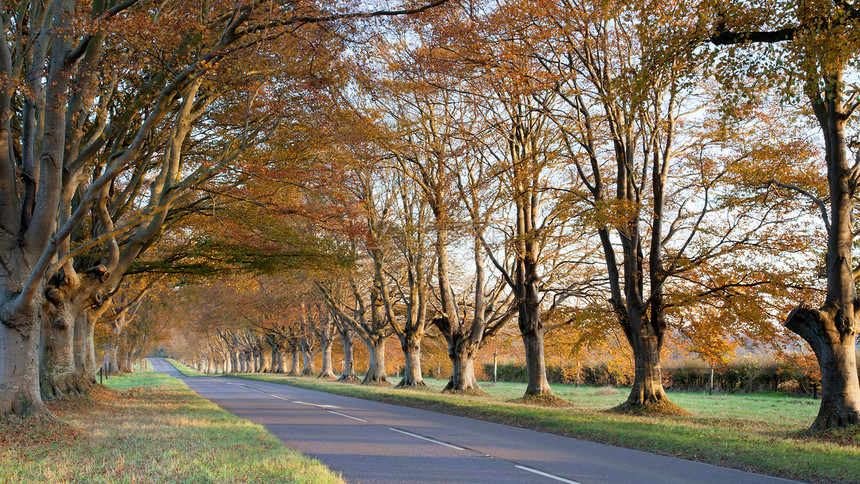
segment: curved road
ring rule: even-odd
[[[194,391],[235,415],[263,425],[289,447],[319,460],[351,482],[370,483],[583,483],[634,483],[638,484],[705,483],[757,484],[792,482],[787,480],[534,431],[405,407],[347,397],[271,383],[232,378],[186,378],[164,360],[152,358],[155,370],[181,379]]]

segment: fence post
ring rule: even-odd
[[[714,383],[714,369],[712,366],[710,372],[709,391],[709,395],[712,395]]]
[[[495,351],[494,354],[494,359],[493,378],[493,384],[497,383],[497,351]]]

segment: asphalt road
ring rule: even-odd
[[[317,459],[349,481],[364,483],[628,483],[632,484],[711,483],[751,484],[792,482],[783,479],[518,428],[432,412],[275,384],[234,378],[186,378],[168,363],[159,359],[152,359],[155,370],[181,379],[194,391],[235,415],[263,425],[290,448]]]

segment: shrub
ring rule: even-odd
[[[714,391],[728,393],[739,393],[777,391],[799,395],[813,395],[813,385],[817,385],[820,392],[820,376],[813,358],[811,366],[808,357],[790,357],[780,361],[760,361],[749,359],[737,361],[723,368],[716,369],[714,373]],[[581,384],[597,386],[622,386],[632,384],[633,375],[624,374],[610,367],[605,363],[583,364],[578,368],[574,365],[547,365],[547,378],[550,383],[561,383],[572,384],[577,381],[577,368],[579,371],[578,380]],[[663,370],[663,383],[666,388],[684,391],[708,391],[711,369],[698,363],[675,367],[668,367]],[[522,363],[508,362],[498,364],[498,380],[505,382],[527,382],[526,366]],[[483,364],[483,372],[491,377],[493,373],[493,363]]]

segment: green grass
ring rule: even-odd
[[[137,374],[113,377],[105,381],[106,387],[96,386],[90,397],[76,397],[48,404],[56,419],[40,417],[21,418],[13,416],[0,419],[0,482],[28,482],[51,483],[79,482],[94,483],[168,482],[175,483],[292,482],[299,483],[342,483],[341,479],[318,462],[288,450],[261,426],[235,417],[199,396],[178,380],[161,374],[144,371]]]
[[[684,392],[670,392],[670,399],[693,415],[685,417],[637,416],[604,411],[623,402],[628,394],[625,389],[553,385],[554,394],[571,402],[571,408],[550,408],[510,402],[524,395],[525,384],[514,383],[482,384],[486,397],[439,394],[446,381],[427,379],[427,390],[405,390],[268,374],[245,374],[244,378],[275,382],[351,396],[422,408],[565,435],[752,471],[816,482],[857,482],[860,475],[860,428],[831,432],[811,438],[803,434],[815,417],[820,402],[809,398],[798,398],[780,394],[712,395]]]
[[[191,368],[185,365],[180,362],[173,359],[166,358],[165,360],[177,369],[182,374],[187,377],[210,376],[221,376],[219,375],[207,375],[197,370]]]

